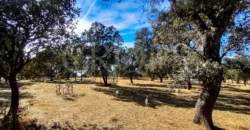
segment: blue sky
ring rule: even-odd
[[[139,30],[143,27],[150,27],[150,24],[148,18],[147,12],[143,12],[142,4],[137,2],[134,1],[136,0],[124,0],[120,3],[116,2],[116,0],[113,0],[112,3],[107,4],[109,5],[104,5],[101,0],[78,0],[77,2],[77,6],[81,8],[81,13],[79,18],[77,18],[77,24],[75,32],[79,34],[85,30],[89,29],[89,28],[93,22],[97,21],[102,23],[106,26],[110,26],[112,25],[118,29],[124,40],[124,46],[131,47],[133,47],[134,43],[135,32]],[[167,8],[169,7],[167,2],[163,4],[161,4],[159,8]]]

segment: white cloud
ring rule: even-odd
[[[138,8],[141,7],[133,1],[135,0],[130,0],[119,3],[116,3],[111,5],[111,7],[101,7],[104,5],[99,5],[99,7],[97,3],[96,6],[94,1],[92,4],[93,6],[90,5],[87,12],[86,10],[85,13],[84,17],[78,19],[78,24],[77,24],[75,32],[77,33],[81,33],[82,32],[90,27],[92,22],[96,22],[94,21],[100,22],[107,26],[111,26],[112,25],[119,30],[128,29],[132,30],[136,30],[140,28],[140,27],[149,26],[149,24],[140,22],[138,21],[146,21],[145,18],[145,14],[142,14],[142,8]],[[84,8],[86,7],[81,6]]]
[[[89,19],[85,19],[81,18],[83,19],[78,19],[76,20],[77,24],[76,26],[75,33],[79,34],[83,32],[85,30],[87,30],[91,27],[92,21],[87,20]]]
[[[126,48],[130,48],[134,47],[134,42],[124,42],[123,46],[128,47]]]

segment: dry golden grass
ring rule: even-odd
[[[198,85],[194,85],[192,90],[181,89],[181,93],[173,92],[169,87],[171,82],[166,80],[163,84],[158,81],[140,80],[135,80],[133,85],[126,79],[119,79],[119,82],[114,87],[104,87],[95,85],[93,82],[75,83],[74,86],[74,94],[57,95],[54,83],[33,83],[25,81],[21,82],[25,85],[21,89],[22,97],[20,105],[21,108],[25,108],[21,118],[23,124],[29,124],[28,120],[32,120],[37,124],[43,125],[50,129],[59,128],[58,125],[64,125],[63,128],[72,129],[80,128],[87,129],[114,129],[137,130],[169,130],[173,129],[184,130],[198,130],[205,129],[205,127],[201,125],[192,124],[192,120],[194,113],[194,107],[200,91],[200,87]],[[213,116],[215,125],[223,129],[236,130],[245,130],[250,129],[250,85],[244,86],[241,84],[233,84],[228,82],[223,84],[220,96],[217,101]],[[145,107],[145,98],[148,94],[149,98],[149,106]],[[84,80],[101,82],[100,78],[94,79],[89,78]],[[119,96],[114,95],[116,90],[119,90]]]

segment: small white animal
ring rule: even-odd
[[[119,90],[116,90],[115,93],[116,96],[119,96]]]
[[[147,94],[145,101],[145,105],[148,106],[148,96]]]

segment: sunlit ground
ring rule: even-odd
[[[194,130],[205,129],[205,126],[192,124],[192,120],[194,113],[194,107],[200,91],[200,86],[195,82],[192,90],[180,89],[179,94],[177,89],[171,89],[171,82],[165,80],[165,82],[161,83],[157,80],[153,81],[145,80],[134,80],[134,84],[132,84],[126,79],[119,78],[117,84],[112,87],[104,87],[94,82],[100,82],[101,78],[86,78],[83,83],[74,83],[74,94],[66,94],[56,95],[56,85],[53,83],[38,83],[26,81],[22,81],[20,84],[21,88],[20,115],[21,125],[26,127],[40,127],[40,129],[55,129],[59,128],[70,129],[114,129],[137,130],[169,130],[167,129],[180,130]],[[227,83],[223,83],[223,86],[213,114],[214,124],[222,129],[237,130],[245,130],[250,129],[250,85],[245,86],[242,84],[231,83],[229,80]],[[4,102],[9,100],[10,92],[8,88],[1,86],[0,91],[0,103],[2,109],[4,104]],[[145,99],[148,94],[149,105],[145,106]],[[119,91],[119,95],[114,94],[117,89]]]

